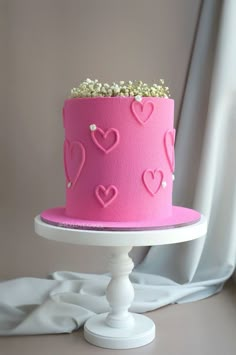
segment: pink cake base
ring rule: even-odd
[[[172,213],[171,217],[166,218],[161,222],[157,223],[156,224],[154,220],[152,223],[148,222],[105,222],[82,220],[74,218],[68,217],[65,214],[65,207],[58,207],[46,210],[42,212],[40,216],[43,222],[60,227],[76,229],[99,230],[142,230],[159,229],[174,228],[183,226],[195,223],[199,221],[201,217],[200,213],[194,210],[185,207],[173,206],[172,209]]]

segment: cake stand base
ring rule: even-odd
[[[149,318],[143,315],[137,314],[132,314],[134,319],[134,323],[132,327],[124,328],[113,328],[106,324],[106,320],[108,313],[92,316],[86,323],[84,327],[84,335],[86,340],[90,343],[97,346],[105,348],[114,349],[127,349],[139,347],[143,346],[153,341],[155,337],[155,325],[153,321]]]

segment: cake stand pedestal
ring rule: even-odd
[[[106,291],[106,296],[111,308],[110,312],[93,316],[86,321],[84,328],[84,336],[87,341],[99,347],[114,349],[126,349],[139,347],[150,343],[155,337],[155,324],[151,319],[143,315],[128,312],[134,298],[134,289],[129,279],[129,275],[134,267],[132,260],[129,256],[129,253],[134,246],[145,246],[160,245],[184,242],[198,238],[206,234],[207,228],[207,222],[203,215],[198,222],[191,224],[177,227],[173,226],[164,229],[127,231],[74,229],[56,226],[43,222],[39,215],[35,219],[35,230],[37,234],[47,239],[74,244],[92,246],[105,246],[111,248],[109,267],[112,277]]]

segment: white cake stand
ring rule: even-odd
[[[131,250],[133,246],[145,246],[160,245],[184,242],[198,238],[206,234],[207,228],[206,218],[202,215],[200,220],[196,223],[179,227],[172,226],[171,228],[158,230],[132,231],[113,231],[83,230],[60,227],[44,223],[38,215],[35,219],[35,230],[37,234],[47,239],[74,244],[96,246],[105,246],[111,248],[111,254],[109,264],[109,270],[113,276],[106,290],[106,296],[111,308],[110,312],[93,316],[85,322],[84,331],[85,340],[99,347],[114,349],[124,349],[140,347],[149,343],[155,338],[155,324],[151,319],[143,315],[128,312],[134,298],[134,290],[129,277],[134,265],[128,254]]]

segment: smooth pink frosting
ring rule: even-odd
[[[95,221],[126,222],[135,222],[156,223],[171,215],[172,207],[172,193],[173,181],[172,176],[174,169],[174,146],[175,132],[173,128],[174,110],[174,103],[173,99],[146,97],[140,102],[131,97],[102,97],[100,98],[74,98],[65,101],[63,112],[63,120],[65,131],[64,156],[66,183],[66,215],[69,217]],[[91,130],[90,125],[96,125],[97,130]]]

